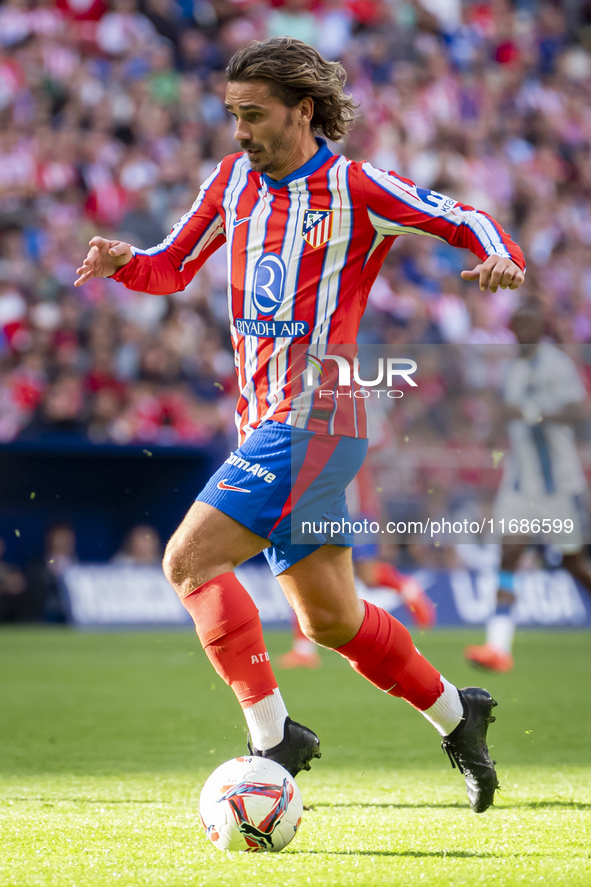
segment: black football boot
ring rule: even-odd
[[[310,760],[321,757],[318,736],[310,729],[292,720],[288,717],[285,722],[284,735],[283,740],[271,749],[260,751],[253,747],[249,735],[247,744],[249,752],[252,755],[274,760],[281,765],[294,777],[303,770],[311,770]]]
[[[442,742],[442,748],[447,753],[453,767],[457,766],[465,778],[467,792],[472,810],[477,813],[485,812],[493,803],[495,791],[500,787],[494,766],[496,762],[491,760],[486,741],[488,726],[496,720],[491,713],[497,703],[486,690],[470,686],[459,691],[464,708],[464,719]]]

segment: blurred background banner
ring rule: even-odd
[[[191,618],[180,602],[158,565],[140,565],[132,563],[114,563],[116,564],[76,565],[67,568],[60,579],[60,592],[66,617],[71,623],[82,627],[147,626],[194,626]],[[289,624],[291,611],[275,578],[262,561],[237,568],[236,573],[254,599],[264,624]]]
[[[533,0],[434,3],[430,0],[110,0],[8,0],[0,5],[0,622],[60,621],[68,618],[57,591],[68,568],[127,560],[142,568],[159,563],[164,545],[208,477],[235,446],[236,377],[228,327],[226,250],[215,252],[184,292],[163,297],[131,292],[115,281],[103,278],[74,289],[75,274],[95,233],[148,249],[161,241],[193,203],[200,186],[223,156],[236,151],[233,122],[224,109],[225,68],[233,53],[251,40],[291,34],[312,44],[326,57],[343,62],[360,117],[346,144],[329,147],[492,214],[522,247],[529,263],[524,292],[540,299],[545,309],[545,338],[581,355],[591,340],[591,16],[589,3]],[[358,338],[363,346],[512,347],[515,339],[508,325],[519,295],[508,289],[485,295],[458,275],[476,259],[431,237],[401,237],[389,254],[371,292]],[[496,407],[474,372],[450,411],[448,368],[426,362],[419,396],[388,419],[386,444],[374,454],[389,517],[418,510],[443,511],[490,481],[488,432]],[[386,556],[405,573],[427,570],[441,578],[440,615],[456,593],[446,575],[466,568],[465,545],[404,538]],[[577,443],[587,483],[591,466],[584,436]],[[588,361],[575,357],[583,387],[589,391]],[[535,572],[547,554],[536,553],[528,566]],[[556,620],[575,620],[565,602]],[[464,454],[459,468],[453,448],[461,442]]]
[[[68,621],[80,627],[105,627],[193,626],[190,618],[157,565],[141,566],[129,564],[79,565],[69,567],[61,578],[60,591]],[[566,571],[532,570],[519,578],[517,624],[521,626],[591,628],[591,602]],[[496,595],[496,572],[455,569],[450,571],[420,570],[413,574],[425,589],[436,607],[438,626],[482,625],[494,610]],[[239,567],[236,573],[255,601],[264,624],[276,627],[290,625],[291,612],[279,585],[263,562]],[[361,597],[394,613],[402,622],[409,623],[409,615],[403,606],[400,597],[386,588],[367,589],[358,579],[358,591]]]
[[[164,576],[162,570],[155,565],[142,566],[134,565],[80,565],[67,568],[62,578],[65,609],[72,623],[81,626],[158,626],[191,625],[190,618]]]

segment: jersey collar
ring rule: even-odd
[[[316,171],[333,156],[324,139],[317,137],[315,139],[319,147],[317,152],[310,160],[287,176],[280,180],[275,180],[271,178],[265,173],[261,175],[267,187],[275,189],[283,187],[295,180],[307,177]]]

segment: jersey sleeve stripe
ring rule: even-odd
[[[196,259],[215,239],[218,236],[224,232],[224,226],[221,217],[213,220],[211,224],[201,236],[193,248],[190,254],[183,259],[179,267],[178,271],[184,271],[187,264]]]
[[[425,230],[408,225],[397,223],[368,208],[368,214],[378,236],[392,236],[408,234],[409,233],[432,237],[443,242],[448,242],[444,237]],[[372,252],[380,244],[376,243],[372,248]]]
[[[496,229],[492,224],[489,218],[475,210],[464,213],[464,223],[471,229],[482,245],[488,255],[499,255],[508,258],[512,258]]]
[[[365,258],[363,266],[365,267],[371,258],[373,254],[378,247],[383,241],[385,235],[378,230],[376,225],[374,225],[375,233],[371,246]]]
[[[375,169],[369,164],[362,164],[362,174],[366,175],[376,187],[392,198],[407,206],[419,211],[424,216],[431,218],[441,217],[443,213],[436,211],[430,212],[427,204],[411,192],[408,188],[402,188],[400,181],[390,174]],[[449,219],[452,224],[457,223]],[[381,173],[381,175],[373,175],[377,173]],[[386,187],[390,185],[393,187]]]

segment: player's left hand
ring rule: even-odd
[[[491,255],[484,263],[477,265],[473,270],[465,270],[461,272],[461,277],[465,280],[473,281],[478,279],[481,292],[488,290],[493,293],[497,292],[498,287],[516,289],[523,284],[525,277],[524,272],[510,259],[495,255]]]

